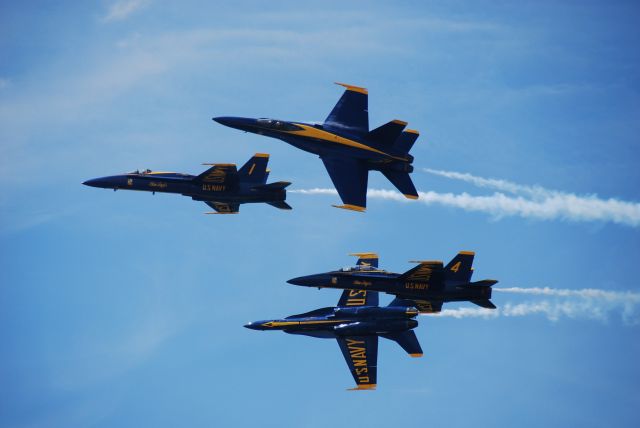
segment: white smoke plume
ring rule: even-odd
[[[640,293],[628,291],[620,292],[596,289],[555,289],[547,287],[521,288],[522,287],[500,288],[495,287],[494,291],[504,293],[511,293],[536,296],[543,296],[554,299],[531,302],[515,303],[507,302],[494,310],[482,308],[470,308],[444,309],[441,313],[431,314],[427,316],[462,318],[476,317],[478,318],[517,317],[533,315],[542,315],[552,321],[557,321],[563,318],[595,320],[604,322],[608,321],[611,314],[618,314],[626,325],[640,325]]]
[[[575,221],[606,221],[636,227],[640,226],[640,203],[622,201],[614,198],[602,199],[594,195],[578,195],[544,188],[540,186],[534,186],[522,185],[504,180],[480,177],[465,173],[437,170],[425,168],[425,172],[447,178],[466,182],[478,187],[493,189],[499,191],[492,195],[479,197],[465,194],[456,195],[457,206],[468,210],[488,212],[498,217],[516,215],[541,219],[550,219],[559,218]],[[495,203],[494,208],[488,208],[487,203]],[[509,193],[516,196],[508,196],[501,192]]]
[[[526,193],[530,196],[536,195],[535,198],[529,199],[523,196],[509,196],[499,192],[485,196],[475,196],[464,192],[459,194],[449,193],[440,193],[432,191],[420,192],[418,201],[409,200],[396,191],[377,189],[369,189],[368,198],[410,203],[421,203],[427,205],[439,205],[458,208],[468,211],[483,212],[491,215],[497,219],[508,216],[516,216],[546,220],[557,219],[563,219],[573,221],[607,221],[634,227],[640,227],[640,204],[612,199],[603,200],[595,196],[580,196],[552,191],[537,187],[529,187],[501,181],[485,179],[474,177],[474,179],[491,181],[493,186],[504,186],[504,191],[515,192]],[[334,189],[322,188],[293,190],[289,192],[312,195],[338,195]]]

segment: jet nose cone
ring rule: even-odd
[[[91,179],[83,182],[82,184],[88,186],[93,187],[102,188],[106,187],[106,183],[104,179],[98,178],[94,179]]]
[[[250,322],[244,325],[244,327],[253,330],[264,330],[264,327],[262,326],[263,322],[259,321],[255,322]]]
[[[212,120],[217,122],[223,125],[228,126],[229,120],[227,119],[231,119],[228,117],[213,117]]]
[[[237,129],[245,131],[249,131],[254,132],[256,120],[248,118],[240,117],[226,117],[214,117],[213,120],[223,125]]]
[[[315,287],[326,287],[330,286],[330,282],[329,275],[321,274],[313,275],[298,277],[286,281],[290,284],[302,286]]]
[[[307,277],[302,276],[304,277],[299,277],[293,278],[287,281],[287,283],[294,285],[307,286],[309,286],[307,278]]]

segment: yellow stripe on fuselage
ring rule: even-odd
[[[293,325],[308,325],[335,324],[344,322],[347,320],[309,320],[305,321],[272,321],[265,324],[270,327],[281,327]]]
[[[407,158],[397,157],[389,154],[353,140],[349,139],[327,131],[321,130],[311,126],[293,122],[294,125],[303,128],[302,130],[288,131],[280,131],[284,133],[298,136],[307,137],[329,142],[343,145],[380,154],[396,160],[407,161]]]

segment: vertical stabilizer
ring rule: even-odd
[[[269,159],[269,154],[257,153],[246,162],[238,172],[238,179],[243,182],[261,184],[265,183],[268,175],[267,166]]]

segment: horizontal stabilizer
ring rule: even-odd
[[[276,208],[286,210],[292,210],[292,207],[289,205],[284,201],[279,201],[275,202],[268,202],[266,203]]]
[[[482,280],[474,282],[469,283],[469,286],[486,286],[490,287],[499,282],[496,280],[486,279],[488,280]]]
[[[401,133],[395,141],[393,147],[396,152],[405,154],[409,152],[417,139],[419,135],[418,131],[412,130],[408,130]]]
[[[291,182],[280,181],[278,182],[274,182],[272,183],[255,186],[251,187],[254,189],[259,190],[272,191],[276,191],[284,189],[290,185],[291,185]]]
[[[414,331],[412,330],[407,331],[384,334],[380,335],[387,339],[392,340],[396,342],[412,357],[421,357],[423,354],[423,352]]]
[[[367,140],[376,143],[380,146],[386,146],[390,147],[393,146],[407,124],[406,122],[398,120],[393,120],[371,131],[367,135]]]
[[[496,306],[488,299],[481,299],[477,300],[471,300],[471,302],[481,307],[489,309],[496,309]]]
[[[382,170],[383,175],[406,197],[410,199],[418,199],[418,193],[409,175],[409,173],[390,170]]]

